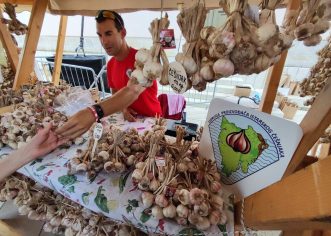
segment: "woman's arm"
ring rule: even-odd
[[[0,160],[0,181],[11,174],[24,165],[35,159],[44,155],[48,153],[67,141],[66,139],[59,139],[55,133],[51,131],[52,125],[50,124],[45,127],[45,128],[41,130],[24,146],[17,150],[13,152],[3,159]]]

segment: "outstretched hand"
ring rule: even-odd
[[[87,108],[78,112],[71,117],[69,119],[66,123],[57,129],[55,130],[56,134],[62,137],[69,139],[73,139],[80,136],[81,135],[87,131],[88,131],[95,121],[95,118],[91,112]]]
[[[64,138],[60,139],[51,129],[52,128],[52,124],[51,123],[46,125],[43,129],[39,130],[37,134],[29,141],[25,147],[23,147],[24,150],[26,155],[32,159],[34,159],[42,156],[50,152],[62,144],[68,141],[68,139]]]

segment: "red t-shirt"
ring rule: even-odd
[[[123,61],[117,61],[113,56],[107,64],[107,78],[109,87],[113,89],[118,90],[126,86],[129,79],[128,75],[134,70],[135,55],[138,50],[131,48],[128,55]],[[153,85],[150,87],[145,89],[144,93],[141,93],[137,100],[128,107],[134,110],[140,115],[152,117],[159,116],[162,114],[160,104],[157,98],[157,82],[153,80]]]

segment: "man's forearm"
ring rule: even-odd
[[[114,95],[98,104],[102,107],[102,108],[104,112],[104,116],[107,116],[120,111],[129,106],[135,101],[144,90],[143,86],[137,85],[130,85],[132,86],[127,86],[117,91]]]

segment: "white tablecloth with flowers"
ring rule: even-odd
[[[67,164],[69,159],[75,156],[77,148],[85,149],[88,143],[86,142],[79,146],[73,146],[68,149],[58,149],[41,159],[38,159],[21,168],[19,172],[52,189],[60,193],[70,199],[95,212],[101,213],[116,221],[128,223],[133,225],[148,233],[164,233],[168,235],[234,235],[233,230],[233,195],[223,193],[226,204],[224,206],[226,210],[228,221],[227,225],[212,226],[208,231],[202,232],[192,227],[188,227],[180,226],[173,221],[167,219],[155,220],[151,215],[151,209],[144,209],[140,198],[141,192],[132,185],[130,172],[120,174],[116,173],[112,174],[101,172],[93,181],[89,181],[84,174],[67,175]],[[103,122],[106,125],[112,124],[119,127],[124,130],[133,127],[137,128],[139,132],[143,132],[151,127],[153,123],[153,119],[149,118],[139,118],[137,122],[131,123],[124,121],[122,114],[116,114],[106,118]],[[1,148],[0,155],[12,152],[9,148]]]

